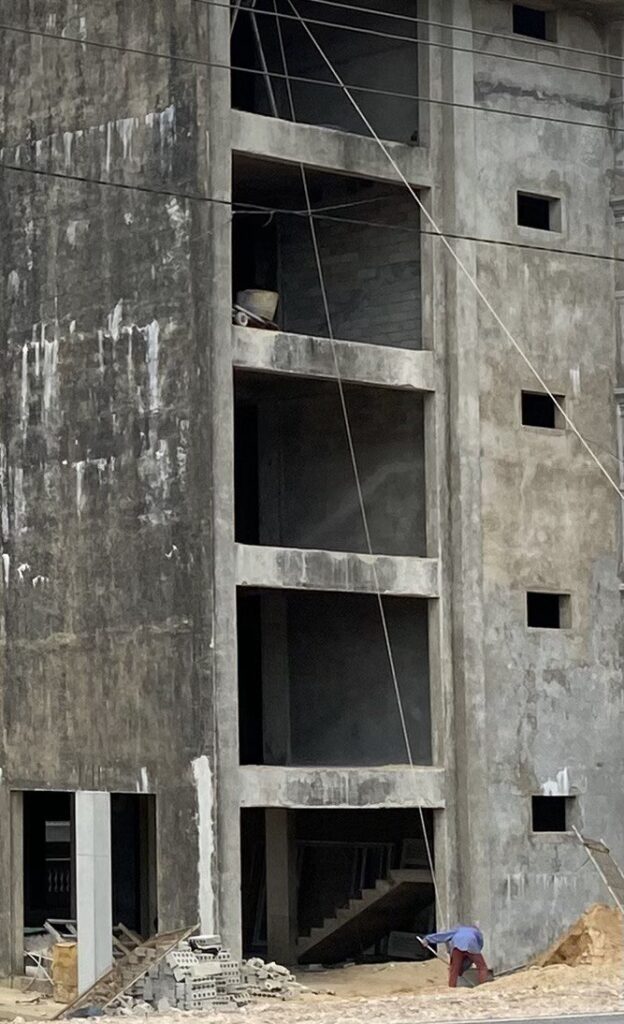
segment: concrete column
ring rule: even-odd
[[[24,925],[24,843],[23,820],[23,792],[10,792],[10,805],[11,893],[11,914],[10,921],[12,945],[11,958],[11,971],[14,975],[23,973]]]
[[[112,961],[112,898],[110,794],[103,792],[77,791],[75,795],[75,810],[74,814],[78,951],[78,992],[82,993],[110,968]]]
[[[474,288],[453,261],[440,247],[446,273],[446,327],[448,407],[450,424],[449,469],[452,627],[456,761],[455,792],[458,847],[463,853],[457,864],[460,892],[459,910],[463,918],[479,921],[485,935],[491,935],[492,915],[490,811],[484,779],[488,779],[487,710],[485,669],[481,491],[481,462],[479,300]],[[474,112],[448,107],[445,114],[442,214],[444,228],[469,236],[478,234],[474,169],[477,163]],[[443,59],[442,76],[446,100],[474,103],[474,54],[448,50]],[[451,3],[453,24],[466,30],[472,28],[472,4],[466,0]],[[474,278],[478,275],[475,244],[457,241],[454,248]],[[464,47],[465,31],[448,32],[448,43]]]
[[[295,819],[293,813],[281,808],[267,808],[265,812],[267,925],[268,955],[270,959],[288,966],[296,961],[295,944],[297,934],[297,897]]]
[[[263,707],[263,751],[265,764],[287,765],[291,763],[290,713],[287,620],[287,595],[279,593],[266,593],[263,598],[261,616]]]
[[[15,878],[13,872],[12,853],[11,818],[11,795],[8,785],[0,778],[0,892],[4,895],[0,900],[0,978],[8,976],[12,969],[13,950],[15,933],[15,926],[13,918],[13,910]]]
[[[229,59],[230,49],[230,10],[225,6],[194,4],[198,52],[213,65],[197,76],[198,123],[205,130],[204,144],[197,153],[197,184],[200,192],[214,202],[192,205],[196,310],[196,329],[205,339],[201,368],[209,387],[210,444],[205,451],[206,486],[212,495],[212,520],[206,531],[206,544],[212,531],[212,546],[206,548],[206,587],[213,587],[214,613],[210,626],[209,649],[213,652],[215,724],[206,734],[205,745],[209,751],[215,734],[217,766],[210,766],[215,785],[214,814],[206,829],[206,850],[214,840],[214,861],[220,868],[209,884],[214,890],[216,922],[223,939],[235,956],[240,956],[242,932],[240,889],[241,882],[240,853],[238,702],[234,517],[234,455],[231,296],[231,123]],[[200,905],[210,894],[202,892],[204,872],[200,863]]]

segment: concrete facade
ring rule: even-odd
[[[324,111],[298,88],[300,126],[268,116],[261,76],[232,110],[229,11],[191,0],[99,7],[56,0],[43,20],[25,4],[8,4],[5,21],[40,34],[1,33],[3,128],[0,153],[2,586],[0,590],[0,891],[0,975],[19,970],[24,907],[22,792],[139,793],[155,797],[157,927],[219,929],[235,951],[242,942],[240,814],[266,808],[268,916],[274,949],[293,949],[293,818],[299,810],[371,812],[424,809],[434,820],[435,870],[442,918],[479,920],[496,966],[530,956],[605,892],[571,835],[531,832],[531,797],[567,797],[571,824],[608,842],[624,862],[621,601],[622,503],[571,431],[522,425],[520,391],[540,388],[455,263],[431,234],[380,148],[333,99]],[[367,108],[398,164],[495,308],[609,471],[621,482],[624,369],[624,134],[622,72],[624,26],[608,3],[555,4],[557,43],[600,54],[582,55],[510,36],[512,4],[505,0],[421,0],[421,43],[401,46],[389,62],[384,49],[335,42],[340,71],[354,83],[372,61],[374,86],[424,95],[424,102]],[[266,163],[275,169],[274,206],[301,209],[295,192],[299,161],[326,183],[315,190],[316,206],[374,197],[355,216],[385,222],[381,229],[318,220],[336,327],[335,351],[327,340],[305,221],[281,214],[266,262],[282,295],[284,332],[258,331],[231,325],[232,279],[239,272],[246,228],[231,226],[233,189],[267,189]],[[348,384],[374,552],[368,555],[335,396],[336,363]],[[400,610],[389,631],[415,755],[412,768],[401,745],[382,632],[373,621],[377,589]],[[262,758],[241,765],[238,656],[258,677]],[[235,370],[239,381],[269,379],[255,440],[235,441]],[[526,591],[569,594],[570,626],[559,630],[527,627]],[[515,217],[518,190],[559,202],[560,231],[520,227]],[[263,603],[255,668],[237,616],[237,593]],[[241,479],[257,512],[257,538],[236,533]],[[318,72],[318,61],[301,56],[301,74]]]

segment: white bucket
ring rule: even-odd
[[[253,289],[249,289],[237,293],[236,300],[236,304],[242,307],[254,315],[270,321],[274,318],[279,298],[279,294],[277,292]]]

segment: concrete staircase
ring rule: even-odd
[[[433,893],[431,874],[428,869],[402,869],[391,871],[387,878],[378,880],[373,888],[363,890],[359,897],[350,899],[346,906],[336,910],[334,916],[326,918],[321,926],[312,928],[309,935],[301,936],[297,942],[297,956],[300,963],[334,963],[363,952],[390,931],[409,927],[409,920],[417,909],[430,901]]]

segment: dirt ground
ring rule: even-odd
[[[607,907],[593,907],[528,969],[499,978],[479,988],[448,990],[446,967],[436,959],[419,964],[411,963],[356,966],[318,972],[302,972],[297,978],[309,991],[286,1001],[267,998],[241,1009],[195,1014],[173,1011],[152,1016],[160,1024],[180,1024],[181,1017],[190,1024],[230,1024],[238,1019],[243,1024],[358,1024],[367,1019],[380,1024],[406,1024],[410,1021],[428,1022],[497,1019],[624,1011],[624,970],[621,914]],[[14,1016],[47,1020],[60,1008],[47,1000],[33,1007],[15,1006]],[[145,1019],[143,1014],[128,1015],[129,1024]],[[0,990],[0,1018],[12,1019],[4,1014]],[[13,993],[19,999],[24,999],[23,993]]]

